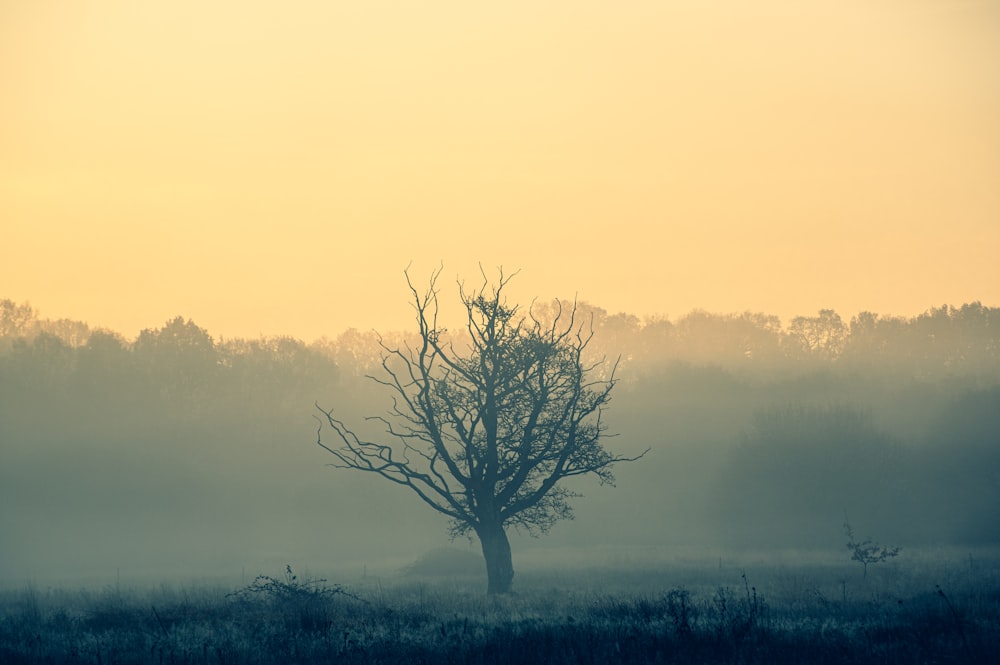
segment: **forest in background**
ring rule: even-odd
[[[765,314],[722,315],[696,311],[675,320],[645,320],[582,303],[577,314],[593,320],[595,357],[621,358],[608,423],[615,436],[607,445],[627,455],[652,448],[641,462],[618,466],[616,489],[578,481],[577,518],[536,542],[520,538],[513,546],[566,548],[688,546],[747,548],[843,548],[845,516],[861,535],[900,545],[988,545],[1000,542],[1000,309],[973,304],[935,307],[916,317],[886,317],[864,312],[846,321],[830,309],[783,323]],[[228,570],[260,562],[332,565],[342,562],[405,561],[447,541],[444,521],[379,479],[324,466],[334,460],[316,446],[315,402],[364,428],[363,416],[384,414],[389,396],[365,375],[378,372],[379,335],[355,330],[309,343],[289,337],[221,340],[179,316],[132,339],[76,321],[42,319],[30,305],[1,300],[0,305],[0,528],[0,562],[10,583],[32,575],[84,576],[116,569],[142,574]],[[406,333],[387,333],[382,340],[390,346],[406,342]],[[552,312],[553,304],[535,305],[539,317]]]

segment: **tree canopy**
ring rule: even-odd
[[[613,483],[612,465],[636,459],[614,454],[601,444],[607,428],[602,416],[616,382],[613,367],[605,374],[603,361],[587,363],[583,357],[594,333],[587,323],[578,319],[576,307],[555,309],[545,321],[506,302],[503,292],[511,277],[502,274],[494,287],[486,282],[472,292],[459,285],[460,296],[468,318],[462,335],[450,336],[438,326],[438,291],[435,283],[440,271],[432,276],[428,290],[421,295],[406,275],[416,311],[419,336],[415,344],[396,347],[383,344],[382,375],[373,378],[392,394],[393,405],[386,416],[379,416],[387,435],[376,442],[363,438],[330,411],[321,409],[339,444],[333,448],[319,439],[317,443],[336,457],[338,466],[373,473],[413,491],[430,507],[450,518],[453,536],[475,531],[483,547],[491,592],[509,591],[513,573],[505,527],[522,528],[534,535],[547,532],[555,522],[573,516],[569,500],[576,495],[560,482],[569,477],[593,474],[603,483]]]

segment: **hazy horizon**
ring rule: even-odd
[[[324,340],[334,340],[342,334],[355,330],[363,333],[372,332],[383,334],[407,334],[415,332],[415,321],[401,318],[402,324],[395,328],[358,325],[349,325],[341,329],[325,331],[315,335],[301,335],[291,331],[278,329],[266,331],[259,327],[214,329],[200,319],[182,312],[176,312],[146,323],[134,323],[131,327],[122,328],[106,325],[102,321],[87,317],[75,318],[62,312],[46,311],[31,299],[17,300],[0,293],[0,300],[6,299],[19,306],[30,306],[37,321],[54,321],[67,320],[86,324],[91,331],[106,330],[120,335],[126,340],[134,340],[143,330],[157,330],[178,317],[195,324],[217,340],[250,339],[288,337],[308,343]],[[976,304],[995,309],[999,306],[975,298],[958,302],[933,303],[921,309],[907,313],[885,312],[868,310],[844,311],[826,307],[817,307],[812,310],[784,316],[772,312],[759,310],[725,311],[713,311],[703,307],[695,307],[685,312],[670,314],[664,312],[642,313],[610,310],[599,303],[576,298],[579,306],[602,310],[609,316],[635,317],[641,327],[661,321],[675,323],[693,315],[705,313],[713,317],[741,316],[745,314],[775,316],[786,331],[795,317],[815,317],[822,310],[833,309],[847,325],[859,314],[868,312],[876,315],[881,319],[894,319],[911,320],[941,307],[955,308]],[[464,325],[456,308],[460,302],[457,286],[451,282],[444,287],[442,295],[442,310],[451,316],[444,324],[445,329]],[[522,312],[526,312],[533,302],[511,300],[510,305],[517,305]],[[401,300],[399,308],[412,315],[410,304]],[[550,303],[557,299],[536,298],[538,304]],[[574,302],[571,298],[557,298],[565,305]],[[130,320],[138,318],[125,316],[120,320]],[[452,286],[454,293],[447,293]],[[387,320],[400,317],[386,317]]]
[[[610,566],[617,552],[633,561],[719,552],[729,560],[757,551],[799,548],[843,554],[844,512],[861,533],[915,550],[947,546],[990,547],[1000,542],[995,496],[1000,408],[1000,360],[996,322],[1000,309],[969,304],[906,320],[860,320],[857,327],[835,317],[816,317],[781,331],[761,317],[693,316],[668,325],[636,326],[621,318],[597,316],[591,354],[622,359],[608,417],[608,449],[632,456],[651,449],[644,459],[615,467],[616,487],[602,487],[593,479],[573,479],[566,486],[585,495],[573,503],[578,519],[562,522],[539,541],[513,533],[518,562],[551,563],[555,558]],[[327,467],[331,456],[317,445],[317,403],[381,441],[386,437],[367,417],[385,414],[393,402],[386,386],[365,377],[381,375],[378,344],[372,335],[349,335],[318,346],[289,340],[224,340],[197,321],[174,320],[150,328],[131,343],[60,322],[27,322],[16,312],[0,326],[0,513],[0,530],[11,536],[0,543],[0,588],[31,580],[146,580],[275,573],[287,564],[321,570],[394,574],[406,563],[448,542],[446,521],[400,488],[366,475]],[[69,343],[33,333],[49,329]],[[476,546],[460,539],[458,546],[471,552]]]

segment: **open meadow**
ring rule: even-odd
[[[1000,94],[1000,0],[443,1],[0,1],[0,665],[614,664],[1000,665]]]
[[[484,576],[445,574],[442,570],[398,571],[390,575],[369,574],[347,581],[314,577],[291,568],[239,584],[134,586],[121,582],[98,589],[46,588],[30,583],[0,594],[0,663],[206,663],[258,665],[286,663],[996,663],[1000,653],[1000,557],[996,551],[923,550],[874,566],[864,576],[861,566],[836,553],[674,556],[668,561],[642,555],[617,555],[600,564],[570,563],[559,566],[539,558],[522,566],[512,595],[486,596]]]

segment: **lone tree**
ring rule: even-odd
[[[474,532],[480,541],[488,575],[488,594],[509,592],[514,575],[507,527],[521,528],[534,536],[547,532],[557,520],[573,517],[569,500],[577,495],[559,483],[565,478],[594,474],[602,484],[613,483],[612,465],[641,458],[611,454],[600,442],[607,428],[601,417],[616,383],[615,364],[603,378],[604,361],[589,364],[582,358],[594,334],[591,326],[578,321],[576,307],[564,311],[559,305],[551,321],[543,322],[530,311],[525,315],[507,302],[502,292],[512,277],[501,274],[493,287],[485,277],[479,288],[468,293],[460,282],[459,294],[467,312],[467,344],[447,339],[438,324],[438,269],[422,296],[404,272],[414,302],[420,339],[395,348],[382,343],[381,376],[369,376],[390,391],[394,403],[385,416],[369,418],[385,426],[385,442],[366,441],[329,411],[316,405],[335,434],[336,445],[322,442],[322,423],[316,443],[337,458],[336,467],[369,472],[412,490],[431,508],[449,517],[452,538]]]
[[[845,515],[844,530],[848,541],[845,546],[852,552],[852,560],[857,561],[863,565],[863,577],[867,578],[867,569],[870,564],[880,563],[896,556],[903,550],[900,546],[888,547],[879,545],[870,538],[858,542],[851,526]]]

